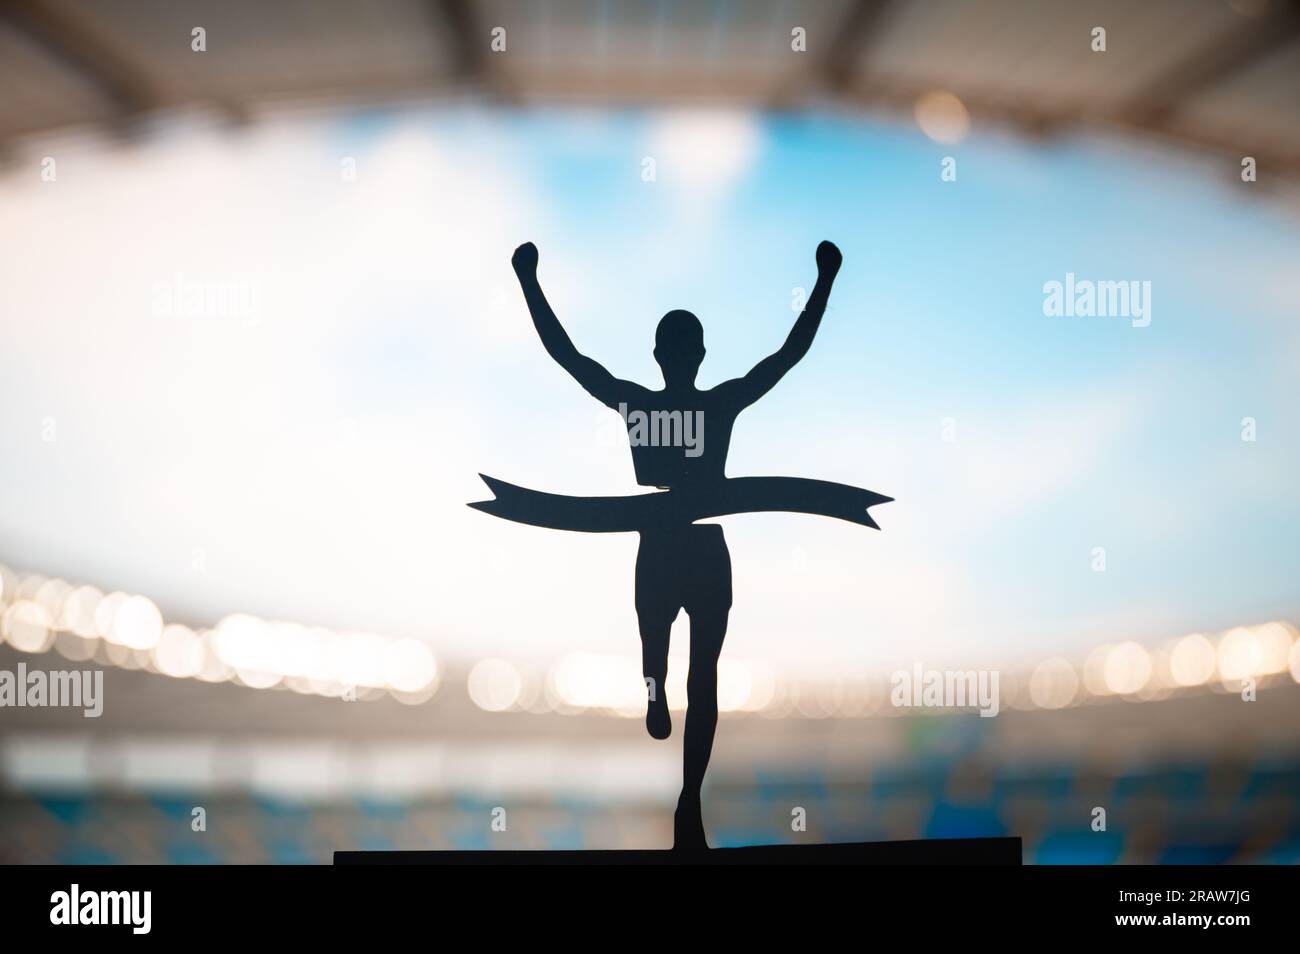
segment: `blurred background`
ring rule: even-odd
[[[817,241],[837,242],[846,259],[814,349],[768,398],[738,420],[727,472],[838,479],[897,498],[874,513],[883,531],[781,513],[726,518],[736,593],[720,682],[722,717],[704,798],[714,845],[1017,834],[1029,863],[1300,861],[1300,501],[1296,372],[1300,360],[1300,5],[1282,0],[673,2],[397,0],[299,3],[19,0],[0,7],[0,671],[102,670],[103,708],[0,707],[0,860],[14,862],[327,862],[335,848],[667,848],[679,776],[687,619],[677,621],[668,693],[679,732],[662,744],[646,736],[632,587],[635,537],[555,533],[494,520],[463,506],[486,495],[477,473],[570,495],[636,493],[621,423],[545,358],[508,267],[516,244],[538,243],[542,284],[577,345],[620,376],[658,386],[652,331],[664,311],[689,307],[706,326],[705,386],[740,374],[781,344],[814,278]],[[895,706],[892,676],[915,670],[998,672],[999,713]],[[1151,283],[1144,316],[1050,316],[1046,285],[1073,280]]]

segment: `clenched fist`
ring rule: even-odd
[[[816,262],[820,272],[833,276],[840,268],[842,261],[842,255],[839,249],[829,241],[821,241],[816,250]]]
[[[531,242],[526,242],[516,249],[512,257],[512,264],[517,273],[525,274],[534,272],[537,268],[539,255],[537,247]]]

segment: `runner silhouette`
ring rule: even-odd
[[[667,739],[673,729],[665,691],[671,625],[683,608],[690,618],[689,672],[683,750],[683,783],[674,818],[674,849],[707,849],[701,811],[701,788],[712,748],[718,716],[717,669],[732,601],[730,557],[721,525],[692,522],[703,517],[760,510],[784,510],[831,515],[875,528],[866,508],[891,498],[839,484],[795,478],[726,478],[725,463],[736,415],[763,396],[808,352],[819,326],[842,258],[836,246],[824,240],[815,251],[819,277],[783,346],[743,376],[702,391],[694,382],[705,352],[702,325],[692,312],[669,311],[658,323],[653,354],[662,371],[664,387],[658,391],[617,377],[575,347],[548,303],[537,278],[538,252],[532,242],[520,246],[511,258],[536,329],[549,355],[576,379],[589,394],[624,416],[637,483],[669,492],[613,498],[572,498],[530,491],[484,476],[498,499],[470,505],[487,512],[534,525],[589,531],[635,530],[641,535],[635,570],[635,602],[642,646],[642,665],[648,693],[646,729],[654,739]]]

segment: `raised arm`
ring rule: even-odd
[[[743,377],[719,385],[743,407],[753,403],[765,394],[808,352],[818,329],[825,310],[832,285],[842,261],[840,250],[829,241],[822,241],[816,251],[818,277],[804,309],[780,349],[757,364]]]
[[[583,355],[577,350],[548,303],[537,278],[538,251],[535,245],[529,241],[515,249],[512,261],[537,332],[548,354],[570,374],[589,393],[608,406],[616,408],[620,400],[627,400],[628,390],[636,385],[618,380],[596,361]]]

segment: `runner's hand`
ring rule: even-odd
[[[819,272],[833,277],[838,271],[842,262],[842,255],[839,249],[829,241],[822,241],[816,249],[816,260]]]
[[[539,256],[537,247],[531,242],[526,242],[517,248],[512,257],[512,265],[518,274],[530,274],[536,271],[538,263]]]

